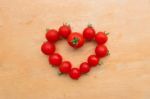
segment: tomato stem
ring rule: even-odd
[[[88,73],[84,73],[84,75],[88,75]]]
[[[65,73],[59,72],[58,73],[59,77],[60,76],[64,74]]]
[[[108,49],[107,56],[111,55],[110,54],[109,50]]]
[[[71,25],[66,22],[65,22],[62,24],[70,27],[70,26]]]
[[[88,24],[88,27],[93,27],[92,24]]]
[[[71,42],[73,43],[71,44],[77,45],[79,40],[79,39],[75,37]]]
[[[48,28],[46,28],[46,32],[47,32],[51,29]]]
[[[107,35],[111,34],[109,32],[105,32],[106,36]]]
[[[100,60],[99,65],[102,65],[104,63],[101,61]]]

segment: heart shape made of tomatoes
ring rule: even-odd
[[[83,30],[83,34],[76,32],[72,32],[70,25],[64,24],[61,26],[60,26],[58,30],[53,29],[47,30],[47,32],[45,36],[47,40],[47,41],[43,43],[41,47],[41,51],[46,55],[48,55],[49,59],[49,63],[53,66],[58,68],[61,74],[68,74],[72,79],[76,79],[80,78],[80,76],[84,74],[89,72],[90,71],[92,67],[94,67],[98,65],[101,58],[105,58],[104,57],[109,55],[109,52],[105,44],[108,40],[108,36],[107,38],[108,33],[104,32],[98,32],[96,33],[94,28],[90,25],[89,25]],[[55,47],[55,42],[56,42],[62,38],[65,38],[70,46],[76,49],[77,49],[83,46],[86,41],[96,41],[94,42],[98,44],[97,45],[95,49],[95,54],[89,56],[85,62],[81,63],[79,67],[77,68],[73,67],[70,61],[66,60],[63,60],[61,54],[57,53],[55,53],[56,48]]]

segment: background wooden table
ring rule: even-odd
[[[150,99],[150,0],[79,0],[10,0],[0,0],[0,71],[0,99]],[[95,68],[88,74],[77,81],[72,80],[68,77],[62,76],[61,77],[57,75],[57,70],[48,64],[47,57],[40,52],[40,46],[45,39],[44,37],[46,28],[58,28],[63,22],[67,22],[72,25],[73,31],[82,32],[83,28],[89,23],[93,24],[93,25],[97,31],[107,31],[111,33],[109,36],[109,41],[107,45],[110,51],[111,55],[103,60],[104,64]],[[71,49],[65,41],[57,42],[57,48],[59,52],[61,52],[65,59],[69,59],[73,63],[75,67],[85,60],[87,56],[94,52],[93,51],[95,45],[91,43],[85,44],[85,46],[79,50],[75,51]]]

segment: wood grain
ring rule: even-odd
[[[150,99],[150,0],[79,0],[10,0],[0,0],[0,75],[0,99]],[[44,37],[46,28],[53,28],[57,29],[63,22],[68,22],[72,27],[73,31],[77,31],[82,32],[84,27],[89,23],[93,24],[93,25],[97,31],[107,31],[111,33],[109,36],[109,41],[107,45],[110,51],[111,55],[103,60],[104,64],[95,68],[88,74],[82,77],[80,80],[76,81],[69,79],[69,77],[61,76],[61,77],[57,75],[57,70],[48,64],[47,57],[40,52],[40,46],[45,39]],[[93,53],[93,50],[95,46],[92,42],[85,44],[85,46],[79,50],[75,51],[64,41],[61,41],[56,44],[59,52],[63,55],[64,59],[68,59],[73,63],[76,68],[82,61],[85,61],[87,56]]]

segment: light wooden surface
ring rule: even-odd
[[[150,0],[79,0],[9,0],[0,0],[0,99],[150,99]],[[107,45],[110,51],[111,55],[103,60],[104,64],[95,68],[88,74],[84,76],[78,81],[71,80],[69,77],[61,76],[61,77],[57,75],[57,70],[48,64],[47,57],[40,52],[40,46],[45,39],[44,36],[46,28],[58,28],[63,22],[67,22],[71,24],[73,31],[77,31],[82,32],[83,28],[89,23],[93,24],[93,25],[97,31],[107,31],[111,33],[109,36],[109,41]],[[68,59],[73,63],[76,68],[82,61],[86,60],[86,57],[92,53],[95,46],[93,43],[89,43],[79,50],[75,51],[71,49],[65,41],[57,42],[57,49],[64,57],[64,59]]]

